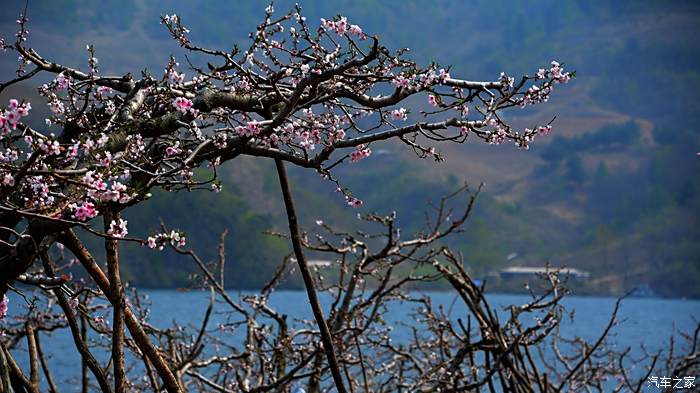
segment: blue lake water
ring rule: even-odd
[[[614,328],[612,339],[618,349],[632,347],[635,354],[643,344],[649,353],[665,349],[674,330],[692,331],[700,317],[700,301],[695,300],[640,298],[624,299],[618,317],[623,321]],[[148,290],[140,293],[148,296],[151,302],[150,323],[160,327],[172,326],[174,322],[194,327],[199,325],[208,302],[208,292],[181,292],[166,290]],[[595,339],[606,326],[615,304],[615,298],[577,297],[567,297],[563,303],[567,309],[575,311],[575,320],[566,319],[562,322],[561,331],[565,337],[580,336],[589,340]],[[61,391],[77,391],[80,368],[80,359],[69,333],[65,330],[42,336],[42,347],[49,355],[48,361],[55,374],[55,378],[65,388]],[[270,301],[272,306],[293,318],[313,319],[304,291],[276,291]],[[408,331],[401,323],[410,323],[410,310],[416,307],[415,303],[397,303],[389,310],[386,320],[396,325],[394,332],[395,340],[403,341]],[[493,294],[486,296],[495,310],[511,304],[521,305],[528,301],[529,297],[521,295]],[[430,296],[434,305],[443,305],[449,310],[455,299],[455,294],[447,292],[421,292],[414,295],[424,294]],[[22,299],[16,295],[10,294],[11,306],[11,315],[25,312]],[[451,309],[451,318],[465,317],[466,313],[458,300]],[[26,369],[26,352],[19,348],[14,355]],[[211,327],[224,320],[222,315],[213,314]],[[329,298],[321,297],[322,304],[328,308]],[[230,293],[235,299],[239,293]],[[239,339],[232,336],[231,341]]]

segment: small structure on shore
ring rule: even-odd
[[[502,279],[504,279],[533,276],[555,272],[562,275],[567,275],[578,280],[585,280],[590,277],[590,273],[588,272],[573,268],[540,267],[515,266],[503,269],[499,272]]]
[[[333,266],[334,265],[334,261],[328,260],[307,260],[307,266],[311,268],[328,268]],[[289,262],[296,263],[297,261],[296,257],[291,257]]]

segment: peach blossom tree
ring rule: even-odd
[[[13,84],[50,76],[37,90],[46,102],[11,99],[0,115],[0,325],[4,335],[0,340],[0,391],[39,391],[41,371],[50,392],[58,390],[45,361],[40,339],[42,332],[69,329],[81,358],[83,392],[95,385],[104,392],[151,391],[287,392],[301,383],[309,391],[463,391],[483,388],[492,391],[558,391],[599,385],[604,378],[624,376],[622,387],[636,386],[623,371],[590,354],[604,349],[604,339],[615,317],[597,343],[583,344],[577,357],[564,358],[566,373],[538,369],[529,350],[540,344],[557,327],[563,312],[558,300],[567,292],[555,271],[546,276],[543,295],[533,293],[532,303],[512,308],[500,321],[462,264],[460,257],[438,242],[459,230],[471,212],[477,192],[466,189],[442,199],[429,228],[415,237],[401,238],[393,216],[368,214],[362,217],[380,228],[375,237],[339,231],[319,222],[318,229],[300,230],[286,167],[292,165],[315,171],[339,192],[338,203],[357,209],[363,201],[336,176],[336,167],[371,159],[372,149],[387,140],[398,140],[422,158],[442,160],[441,143],[513,144],[524,150],[539,137],[551,133],[551,123],[518,130],[504,120],[503,112],[547,102],[554,88],[574,77],[556,60],[529,75],[514,77],[504,73],[482,82],[457,77],[458,70],[438,63],[420,65],[407,58],[407,50],[391,50],[344,16],[307,22],[299,6],[280,16],[269,5],[247,48],[215,49],[202,47],[190,40],[184,17],[164,14],[159,21],[186,53],[204,61],[181,66],[175,56],[168,59],[163,74],[103,75],[98,59],[99,49],[89,44],[86,69],[52,62],[30,46],[27,17],[21,15],[15,40],[0,41],[5,54],[20,57],[18,72],[0,85],[0,92]],[[234,298],[224,289],[223,278],[187,246],[186,233],[165,227],[156,234],[130,227],[121,212],[150,199],[154,190],[219,192],[219,167],[243,155],[275,162],[287,215],[293,255],[286,258],[259,294]],[[147,253],[170,248],[190,259],[201,271],[199,286],[210,289],[211,299],[199,329],[185,335],[186,327],[160,328],[148,323],[147,308],[120,278],[119,243],[139,243]],[[272,291],[289,272],[290,264],[300,271],[314,319],[296,326],[267,302]],[[401,290],[413,282],[447,280],[471,318],[452,320],[428,300]],[[421,304],[414,317],[413,338],[406,344],[394,344],[382,316],[391,302],[409,300]],[[9,319],[7,293],[18,282],[35,289],[47,302],[20,318]],[[330,283],[309,265],[305,253],[310,250],[338,259],[340,276]],[[238,322],[211,329],[209,325],[218,298]],[[25,124],[33,106],[47,105],[52,114],[38,130]],[[27,376],[9,350],[26,339],[30,369]],[[83,235],[103,239],[105,259],[100,261],[85,246]],[[63,272],[70,264],[69,252],[89,279],[80,281]],[[222,337],[236,328],[246,331],[243,345],[224,344]],[[452,211],[448,204],[466,194],[466,207]],[[328,311],[321,307],[318,291],[334,300]],[[521,316],[541,312],[533,326],[526,326]],[[416,96],[426,104],[413,111],[406,102]],[[93,353],[99,349],[109,353],[107,364]],[[219,255],[221,267],[226,259],[222,243]]]

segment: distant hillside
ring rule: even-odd
[[[466,181],[474,185],[485,182],[487,188],[465,233],[449,242],[461,251],[477,276],[510,265],[568,265],[590,271],[596,279],[588,292],[617,293],[645,283],[664,296],[700,296],[700,234],[697,226],[700,209],[700,135],[697,125],[700,119],[700,45],[695,38],[700,31],[700,3],[689,1],[485,1],[389,2],[365,1],[301,2],[311,23],[341,13],[394,48],[410,47],[413,58],[426,62],[433,60],[452,66],[452,73],[475,79],[493,79],[503,70],[513,74],[530,72],[556,58],[578,72],[575,82],[555,93],[550,103],[537,110],[511,114],[513,122],[524,127],[556,117],[553,137],[539,139],[528,152],[476,143],[440,146],[447,160],[441,163],[416,159],[411,151],[394,144],[377,145],[371,159],[339,171],[340,179],[366,202],[363,210],[396,211],[408,231],[419,230],[427,203]],[[65,63],[85,67],[85,43],[94,43],[104,73],[138,73],[144,66],[158,75],[172,53],[185,65],[185,58],[157,21],[161,13],[181,14],[195,41],[221,48],[244,43],[263,13],[260,1],[230,2],[64,1],[32,0],[29,13],[32,44],[45,55]],[[278,186],[271,162],[237,159],[224,169],[224,194],[197,193],[156,196],[153,201],[126,214],[138,227],[158,229],[160,219],[187,230],[193,246],[208,258],[215,258],[219,231],[230,229],[227,239],[229,286],[257,287],[288,250],[284,241],[260,234],[268,228],[284,229]],[[330,184],[309,171],[292,170],[294,186],[305,226],[318,218],[347,227],[357,226],[356,211],[347,209]],[[126,277],[141,286],[186,286],[189,262],[167,255],[129,251]],[[23,7],[24,1],[8,0],[0,24],[1,36],[12,37],[15,16]],[[0,57],[1,79],[9,79],[17,63],[14,54]],[[274,7],[282,13],[293,6],[292,1],[278,1]],[[35,104],[35,120],[41,125],[41,109]],[[23,85],[9,94],[25,93],[31,87]],[[424,103],[415,102],[413,117]],[[509,253],[517,253],[518,257],[506,262]]]

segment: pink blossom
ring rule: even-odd
[[[551,85],[546,85],[546,84],[542,87],[535,85],[531,86],[527,91],[523,100],[523,104],[533,104],[547,102],[552,91]]]
[[[349,31],[352,34],[361,38],[361,39],[365,39],[367,37],[366,36],[360,26],[354,24],[350,26]]]
[[[336,22],[335,23],[335,31],[339,34],[343,34],[347,31],[348,27],[347,18],[345,17],[340,17],[340,19]]]
[[[31,111],[31,103],[27,102],[22,104],[22,105],[15,109],[15,111],[20,117],[24,117],[28,116],[29,112],[30,109]]]
[[[300,136],[299,134],[300,141],[299,143],[301,147],[307,150],[315,150],[316,144],[320,142],[319,135],[319,130],[312,130],[311,132],[307,131],[302,132]]]
[[[183,113],[187,113],[192,108],[193,102],[190,100],[186,98],[182,97],[177,97],[173,102],[173,106],[179,111]]]
[[[370,148],[369,148],[364,145],[360,145],[356,151],[354,151],[350,154],[351,162],[355,163],[365,158],[369,157],[372,153]]]
[[[69,156],[74,158],[78,156],[80,144],[79,143],[75,143],[68,148],[68,154]]]
[[[246,137],[251,137],[259,134],[260,130],[258,126],[258,122],[256,121],[249,121],[251,122],[247,122],[245,126],[237,126],[236,129],[237,133],[241,136]]]
[[[95,142],[91,140],[93,139],[88,138],[83,144],[84,149],[85,147],[86,152],[88,152],[95,146]]]
[[[86,221],[95,217],[98,215],[98,210],[96,210],[94,204],[90,202],[83,201],[79,207],[77,204],[72,204],[69,206],[73,211],[73,217],[79,221]]]
[[[435,82],[437,78],[434,71],[432,69],[427,72],[419,76],[419,79],[422,85],[426,87],[432,86]]]
[[[120,218],[118,223],[114,220],[111,221],[109,230],[106,232],[110,235],[117,238],[124,238],[128,234],[127,225],[127,221]]]
[[[395,87],[400,88],[408,88],[409,84],[409,80],[403,76],[401,75],[397,75],[392,81],[392,83]]]
[[[105,151],[104,156],[100,154],[96,154],[96,156],[95,156],[99,161],[100,165],[104,167],[109,167],[111,163],[112,159],[112,155],[109,151]]]
[[[450,75],[448,71],[444,69],[441,69],[440,68],[438,77],[443,83],[446,79],[450,78]]]
[[[166,14],[163,18],[163,19],[165,22],[166,23],[178,23],[178,19],[179,17],[175,14],[170,15]]]
[[[63,114],[66,111],[62,102],[55,100],[57,101],[52,101],[49,105],[51,110],[54,114],[59,115]]]
[[[170,238],[171,245],[176,245],[176,244],[181,247],[185,245],[185,237],[181,235],[181,233],[173,230],[168,237]]]
[[[247,80],[243,79],[237,82],[238,89],[239,88],[245,91],[246,90],[248,90],[251,86],[249,82]]]
[[[11,173],[6,173],[3,177],[2,184],[6,186],[14,186],[15,182],[14,178]]]
[[[331,20],[327,20],[323,18],[321,18],[321,23],[324,28],[334,30],[335,28],[335,22]]]
[[[460,134],[463,136],[467,136],[469,132],[469,128],[466,126],[462,126],[460,129]]]
[[[0,319],[4,319],[7,315],[9,307],[9,300],[6,295],[2,295],[4,296],[0,302]]]
[[[556,61],[551,61],[551,67],[549,71],[552,78],[558,83],[567,83],[571,78],[570,73],[564,72],[562,67],[560,63]]]
[[[529,150],[529,144],[532,140],[533,139],[529,136],[524,136],[523,138],[516,141],[515,143],[517,147],[525,150]]]
[[[171,146],[168,146],[166,149],[166,155],[169,157],[180,154],[182,153],[182,149],[179,148],[179,142],[176,142],[175,145]]]
[[[106,191],[99,197],[103,201],[110,201],[124,203],[128,202],[131,199],[127,192],[127,186],[119,182],[113,182],[112,186],[110,191]]]
[[[101,95],[109,94],[113,92],[113,90],[109,87],[103,86],[101,86],[97,88],[97,93]]]
[[[192,178],[193,174],[193,172],[186,167],[184,169],[180,171],[180,176],[181,176],[183,180],[189,180]]]
[[[548,135],[551,133],[552,127],[551,125],[545,125],[547,126],[542,126],[538,127],[538,132],[543,135]]]
[[[186,238],[184,232],[172,230],[169,234],[167,233],[161,233],[147,238],[147,246],[152,249],[158,247],[161,251],[165,243],[169,241],[172,246],[183,247],[186,245]]]
[[[70,86],[70,77],[65,76],[62,72],[57,77],[55,81],[56,85],[57,90],[67,90]]]
[[[58,141],[42,141],[40,145],[39,146],[40,149],[50,155],[52,154],[55,155],[60,155],[61,150],[60,149],[60,145]]]
[[[183,82],[185,78],[185,74],[183,73],[178,73],[174,70],[170,70],[167,75],[170,82],[170,83],[175,84]]]
[[[18,122],[19,122],[20,116],[17,112],[13,110],[14,111],[6,112],[5,116],[6,122],[13,126],[13,130]]]
[[[354,208],[360,208],[363,202],[360,199],[352,197],[348,197],[347,200],[348,205]]]
[[[99,138],[98,138],[96,142],[98,147],[103,147],[109,141],[109,137],[105,134],[103,132]]]
[[[433,95],[429,95],[428,98],[428,102],[430,105],[435,107],[439,105],[438,104],[435,96]]]
[[[405,121],[407,118],[407,112],[405,108],[398,108],[400,109],[392,110],[391,115],[393,120],[400,120]]]
[[[501,83],[503,87],[508,87],[513,88],[514,84],[514,78],[512,77],[507,76],[504,72],[501,72],[499,80]]]

